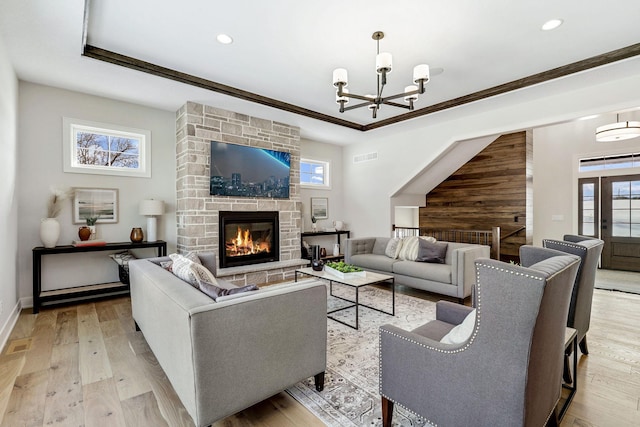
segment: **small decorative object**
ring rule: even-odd
[[[326,257],[327,255],[326,249],[323,246],[320,250],[320,257]]]
[[[324,262],[321,260],[313,260],[312,263],[312,269],[315,271],[322,271],[324,267]]]
[[[317,218],[314,216],[311,217],[312,225],[312,231],[315,232],[317,231],[317,226],[316,221],[317,223]]]
[[[69,198],[73,194],[73,190],[62,190],[51,188],[52,193],[47,203],[47,218],[41,219],[40,230],[40,237],[44,247],[47,248],[51,248],[55,247],[60,236],[60,225],[56,218],[59,214],[63,206],[63,202]]]
[[[152,242],[157,240],[157,221],[156,216],[162,215],[164,212],[164,202],[161,200],[148,199],[150,200],[141,200],[139,207],[139,214],[147,217],[147,241]]]
[[[136,227],[135,227],[131,229],[130,240],[134,243],[138,243],[142,242],[144,237],[143,234],[142,228]]]
[[[81,226],[79,229],[78,235],[81,241],[86,241],[90,239],[92,233],[91,232],[90,228],[86,226]]]
[[[338,256],[340,253],[340,245],[336,243],[333,248],[333,254],[334,256]]]
[[[336,231],[342,231],[344,227],[344,223],[341,221],[333,221],[333,225]]]

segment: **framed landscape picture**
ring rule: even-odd
[[[73,224],[85,224],[87,218],[98,218],[97,223],[118,223],[118,189],[79,188],[74,188],[73,209]]]
[[[328,219],[328,198],[311,198],[311,216],[317,219]]]

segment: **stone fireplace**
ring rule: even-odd
[[[278,212],[272,211],[244,212],[222,211],[219,214],[219,259],[221,268],[271,262],[279,261],[279,218]]]
[[[295,269],[307,262],[301,259],[300,247],[301,227],[301,206],[299,189],[300,153],[300,143],[299,128],[285,124],[229,111],[192,102],[188,102],[176,112],[176,203],[177,247],[179,252],[197,252],[214,251],[218,256],[219,270],[216,274],[239,285],[264,283],[293,279]],[[216,141],[264,148],[291,153],[290,188],[288,199],[236,197],[232,196],[211,196],[209,191],[210,175],[210,141]],[[278,251],[276,261],[269,260],[241,266],[223,266],[219,255],[226,250],[226,244],[220,243],[220,212],[278,212],[279,229],[274,236]]]

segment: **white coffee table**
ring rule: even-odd
[[[333,274],[323,271],[315,271],[310,267],[295,270],[295,281],[298,281],[298,274],[302,274],[329,281],[330,287],[330,296],[349,302],[353,304],[327,312],[327,317],[331,319],[354,329],[359,329],[359,307],[362,306],[388,315],[395,316],[395,281],[393,276],[386,275],[367,271],[365,277],[354,277],[342,278]],[[392,308],[391,312],[385,311],[381,309],[360,303],[359,298],[359,289],[362,287],[381,283],[387,283],[391,284],[392,294]],[[355,301],[350,300],[333,294],[333,284],[335,283],[355,288]],[[355,306],[355,326],[334,317],[331,314],[348,309]]]

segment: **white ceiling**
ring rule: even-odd
[[[332,70],[340,66],[349,69],[350,91],[363,94],[375,91],[374,63],[376,46],[370,35],[379,29],[385,33],[380,50],[393,53],[394,67],[385,93],[397,93],[410,83],[413,66],[422,62],[445,71],[433,77],[415,108],[421,108],[638,43],[639,0],[619,0],[614,3],[591,0],[485,0],[431,1],[327,0],[311,2],[291,0],[236,0],[227,2],[206,0],[119,0],[91,1],[87,31],[88,44],[360,124],[374,122],[366,108],[339,114],[332,82]],[[1,0],[0,5],[0,31],[19,79],[99,95],[174,111],[189,100],[301,126],[303,137],[342,143],[364,140],[379,130],[364,133],[91,59],[81,55],[85,2],[81,0]],[[562,18],[565,24],[553,31],[541,31],[541,25],[550,18]],[[385,105],[377,115],[380,120],[406,111]],[[215,42],[217,33],[228,33],[235,41],[230,46]],[[415,120],[393,126],[416,127]]]

